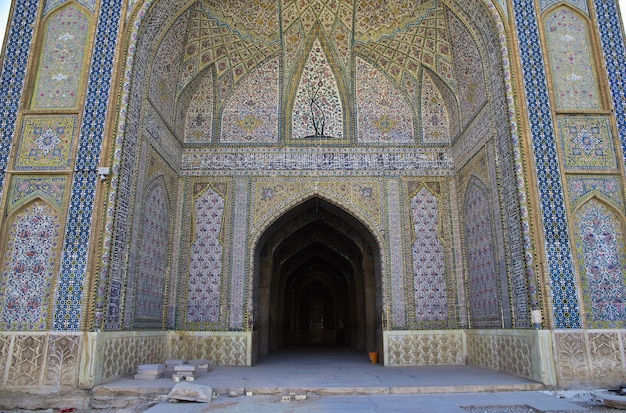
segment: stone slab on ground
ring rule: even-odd
[[[182,382],[175,385],[169,393],[168,396],[169,401],[184,401],[204,403],[211,403],[213,396],[213,389],[208,386],[201,385],[184,382]]]

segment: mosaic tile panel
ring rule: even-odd
[[[122,94],[120,98],[119,118],[112,163],[110,180],[111,184],[107,199],[106,220],[102,242],[103,246],[100,269],[97,280],[94,314],[94,325],[111,329],[120,328],[121,297],[123,282],[123,273],[132,224],[131,210],[128,200],[133,198],[135,167],[139,151],[139,138],[142,134],[141,112],[144,107],[143,95],[149,75],[151,53],[159,48],[156,42],[168,28],[167,19],[180,13],[180,8],[185,4],[172,0],[161,0],[158,7],[152,7],[151,1],[146,1],[136,15],[136,20],[131,25],[132,31],[129,37],[129,50],[123,75]],[[163,135],[166,139],[168,149],[176,150],[171,133],[162,134],[159,127],[153,130],[159,137]],[[176,152],[167,161],[176,166]],[[166,151],[160,151],[161,156],[167,156]]]
[[[196,2],[196,7],[193,12],[189,29],[189,36],[184,44],[184,55],[179,90],[183,89],[196,75],[211,65],[215,63],[216,75],[220,83],[230,79],[231,85],[222,88],[222,92],[219,96],[220,100],[224,98],[231,87],[269,57],[277,54],[281,50],[276,38],[269,42],[263,39],[263,33],[259,36],[253,36],[245,34],[246,30],[257,31],[248,24],[252,15],[261,20],[253,19],[257,23],[263,19],[270,21],[267,12],[275,10],[275,6],[261,12],[258,5],[247,2],[224,2],[211,1],[206,4],[202,2]],[[227,20],[247,20],[241,28],[244,32],[238,32],[240,26],[230,26],[214,15],[215,11]],[[246,3],[245,10],[249,7],[254,7],[254,12],[248,16],[242,16],[239,12],[234,14],[230,11],[231,7],[237,10],[242,3]],[[269,28],[269,38],[274,36],[274,30]],[[214,11],[212,7],[218,6]],[[263,30],[268,30],[266,25]]]
[[[77,106],[77,100],[84,82],[82,77],[87,36],[90,30],[88,17],[78,8],[72,5],[60,9],[50,16],[46,22],[44,44],[38,65],[36,85],[33,96],[33,108],[41,109],[46,108],[73,108]]]
[[[423,71],[421,95],[421,112],[422,142],[426,144],[450,144],[450,122],[448,112],[441,93],[433,81],[431,76],[427,71]]]
[[[319,40],[315,40],[307,58],[299,82],[295,98],[291,120],[292,126],[292,139],[323,139],[332,138],[341,139],[343,135],[343,109],[336,78],[328,58],[328,52],[323,50]]]
[[[258,37],[268,42],[278,41],[279,26],[278,11],[279,3],[275,0],[261,0],[257,1],[237,0],[225,2],[218,0],[209,0],[204,2],[204,6],[211,11],[211,15],[216,16],[230,27],[236,27],[239,32],[244,36]]]
[[[70,2],[72,0],[47,0],[44,9],[44,15],[47,15],[51,11],[59,6]],[[96,0],[74,0],[84,6],[92,12],[96,11],[95,10],[96,4]]]
[[[439,230],[441,226],[439,220],[440,210],[439,199],[426,188],[423,188],[412,197],[410,207],[415,239],[412,245],[412,252],[414,283],[415,316],[418,323],[444,320],[448,319],[448,302],[444,262],[444,248],[440,240]]]
[[[405,73],[417,79],[421,65],[427,67],[435,73],[449,85],[455,88],[456,82],[454,78],[451,46],[444,8],[433,2],[427,1],[418,5],[424,8],[424,17],[416,20],[417,23],[408,25],[405,30],[397,30],[391,35],[370,41],[363,41],[357,39],[354,50],[359,54],[378,67],[385,73],[399,83]]]
[[[4,102],[1,108],[0,125],[0,197],[3,195],[5,172],[11,147],[23,90],[25,73],[28,66],[28,59],[39,2],[28,0],[14,0],[13,5],[13,14],[10,18],[7,28],[7,36],[6,47],[0,77],[1,88],[0,89],[0,102]]]
[[[609,119],[605,117],[581,116],[559,116],[557,119],[561,146],[563,153],[565,168],[570,170],[575,169],[616,169],[617,165],[615,152]]]
[[[318,24],[326,36],[330,37],[333,26],[336,21],[340,22],[345,26],[352,27],[353,10],[354,6],[352,0],[341,0],[329,2],[321,2],[313,0],[283,0],[281,6],[283,27],[289,27],[295,23],[299,23],[308,37]]]
[[[577,249],[583,294],[583,298],[586,310],[585,318],[590,327],[597,328],[624,328],[626,324],[626,275],[624,271],[626,267],[626,245],[623,232],[623,226],[616,214],[601,203],[596,200],[592,200],[582,206],[576,214],[575,226],[576,230],[575,245]]]
[[[616,0],[596,0],[594,2],[601,43],[610,87],[614,113],[617,123],[618,133],[621,143],[623,156],[626,156],[626,66],[624,63],[624,57],[626,54],[626,49],[624,41],[624,33],[618,15]]]
[[[163,118],[172,124],[175,121],[173,108],[175,108],[177,95],[178,79],[185,51],[185,41],[188,36],[188,23],[191,15],[191,11],[187,11],[178,17],[168,30],[160,44],[152,63],[152,68],[149,95],[152,103]]]
[[[466,198],[464,203],[463,218],[465,234],[465,243],[467,266],[467,284],[471,325],[475,328],[500,327],[502,322],[500,308],[500,299],[495,258],[496,254],[494,242],[492,218],[492,211],[490,207],[488,194],[485,187],[474,178],[470,182],[466,194]]]
[[[135,325],[148,326],[158,328],[162,327],[165,296],[165,284],[167,276],[168,260],[169,229],[170,223],[169,217],[170,213],[169,199],[163,183],[158,183],[149,193],[145,202],[141,227],[138,271],[136,288],[134,293],[136,297],[134,319]]]
[[[402,220],[400,206],[400,192],[398,182],[394,180],[389,180],[387,184],[388,219],[389,243],[390,282],[387,314],[384,316],[388,324],[382,327],[386,329],[400,328],[404,327],[406,323],[406,296],[404,275],[403,242]]]
[[[2,276],[0,280],[0,324],[3,330],[45,330],[49,313],[50,299],[53,294],[54,274],[57,264],[57,247],[60,237],[60,230],[59,217],[55,211],[42,201],[36,201],[12,217],[7,237],[5,261],[2,270]]]
[[[572,253],[570,248],[566,212],[563,199],[563,189],[560,174],[546,79],[534,5],[530,0],[514,0],[515,17],[520,47],[520,60],[525,63],[522,67],[532,141],[537,169],[537,184],[538,184],[548,269],[550,276],[555,328],[579,328],[581,324],[574,278]]]
[[[453,13],[449,12],[448,16],[452,53],[454,60],[454,73],[457,80],[459,95],[459,101],[462,102],[461,107],[462,122],[464,125],[468,123],[487,99],[487,94],[485,84],[484,71],[482,59],[478,48],[471,34],[465,26]]]
[[[594,109],[600,107],[599,92],[591,55],[591,46],[587,24],[580,16],[568,8],[562,7],[552,13],[546,18],[545,23],[548,57],[552,71],[552,79],[555,91],[556,106],[561,109],[571,108],[576,109]]]
[[[230,98],[222,115],[220,143],[277,143],[279,138],[279,92],[280,88],[279,73],[279,58],[273,58],[258,68],[237,86],[234,95]]]
[[[589,13],[587,3],[585,0],[540,0],[540,8],[542,12],[546,10],[555,4],[563,2],[569,4],[569,5],[577,8],[581,11],[588,15]]]
[[[8,194],[7,209],[8,215],[15,209],[36,198],[40,198],[51,204],[59,211],[63,205],[67,183],[67,177],[63,176],[13,176],[12,183]]]
[[[413,113],[409,104],[395,84],[390,81],[383,73],[362,59],[356,58],[356,96],[358,139],[359,143],[410,143],[414,141]]]
[[[23,119],[21,134],[15,165],[15,170],[55,170],[70,169],[72,161],[71,157],[76,131],[77,116],[28,116]]]
[[[577,207],[579,203],[587,200],[589,196],[599,196],[611,202],[620,210],[624,210],[625,206],[623,196],[623,186],[621,177],[608,175],[603,176],[593,175],[569,175],[567,179],[569,194],[573,209]]]
[[[104,0],[101,5],[96,32],[95,43],[100,45],[93,53],[87,89],[85,106],[75,165],[77,171],[74,175],[68,215],[68,221],[62,256],[58,292],[60,299],[57,303],[53,328],[59,330],[78,330],[82,316],[83,287],[91,228],[91,221],[96,185],[98,179],[97,170],[104,130],[115,50],[121,11],[121,0]]]
[[[249,191],[248,180],[244,179],[239,179],[236,183],[234,227],[232,241],[233,242],[231,259],[232,265],[229,304],[230,302],[230,328],[240,330],[247,326],[252,330],[252,325],[245,326],[244,321],[248,322],[248,314],[253,314],[253,309],[248,307],[244,304],[245,293],[249,286],[250,281],[246,279],[248,234],[248,203]]]
[[[186,319],[187,323],[219,323],[224,314],[222,308],[222,271],[223,249],[222,245],[223,233],[222,222],[225,209],[225,197],[209,186],[202,194],[197,195],[194,204],[194,230],[195,238],[191,248],[191,254],[188,293],[187,298],[187,314]]]

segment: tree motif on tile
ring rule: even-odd
[[[15,168],[19,170],[50,170],[67,169],[71,164],[71,152],[73,146],[77,116],[26,116],[23,121],[18,153]]]
[[[364,60],[357,57],[356,95],[357,111],[358,141],[362,143],[409,143],[414,141],[413,114],[410,104],[402,94],[397,86],[379,70]]]
[[[341,139],[343,135],[343,110],[336,79],[326,55],[319,40],[316,39],[310,51],[300,79],[293,107],[292,120],[292,138],[297,139],[308,138],[317,139],[334,138]]]
[[[48,205],[41,201],[36,201],[26,207],[11,219],[5,252],[6,259],[2,271],[2,276],[0,280],[0,323],[4,330],[40,330],[45,329],[48,316],[49,301],[52,288],[53,272],[56,267],[57,246],[59,237],[59,217]]]
[[[44,384],[51,386],[76,386],[78,377],[78,367],[80,355],[80,336],[72,335],[50,335],[48,345],[46,367],[44,375]]]
[[[86,40],[90,29],[88,19],[79,8],[69,5],[58,10],[48,18],[45,27],[45,40],[38,67],[36,85],[33,97],[33,108],[73,108],[77,106],[77,99],[83,83],[83,64]]]
[[[134,322],[145,326],[147,322],[150,326],[158,328],[162,325],[165,295],[165,284],[167,276],[169,229],[169,213],[168,196],[163,183],[160,183],[149,192],[144,206],[139,253],[139,261],[135,295],[136,299],[135,305]]]
[[[428,72],[424,69],[422,78],[421,109],[422,142],[432,144],[450,144],[450,128],[448,112],[440,92]]]
[[[194,214],[195,218],[194,227],[195,239],[191,247],[190,273],[189,278],[187,323],[219,323],[221,314],[221,287],[222,257],[223,249],[221,237],[222,223],[225,207],[225,198],[212,188],[208,187],[203,193],[196,197],[194,205]]]
[[[471,323],[472,327],[484,328],[501,326],[500,302],[495,261],[495,248],[492,230],[491,213],[488,194],[483,184],[479,182],[477,178],[472,177],[468,186],[464,207],[465,245],[468,277],[467,284],[469,298]]]
[[[623,227],[618,217],[608,207],[594,199],[581,206],[576,215],[576,248],[578,252],[579,264],[584,301],[587,308],[587,320],[593,328],[623,328],[626,323],[626,275],[623,270],[626,266],[626,245],[624,241]]]
[[[411,214],[415,237],[412,247],[416,319],[418,323],[446,320],[448,315],[444,259],[444,249],[440,239],[439,228],[439,200],[426,188],[422,188],[411,200]]]
[[[237,86],[234,94],[229,100],[222,116],[222,127],[220,143],[274,143],[278,142],[279,102],[279,58],[276,57],[259,67]]]
[[[560,7],[546,18],[545,22],[547,43],[547,53],[552,71],[552,80],[555,90],[556,103],[558,108],[570,108],[575,109],[600,108],[599,96],[592,58],[587,23],[581,16],[567,7]]]

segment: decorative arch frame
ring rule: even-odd
[[[621,209],[615,206],[611,200],[601,194],[591,193],[573,209],[574,224],[572,224],[573,232],[575,261],[577,265],[577,273],[578,283],[580,287],[578,292],[581,316],[586,328],[626,328],[626,273],[624,269],[626,264],[626,217]],[[620,270],[622,276],[621,279],[622,315],[621,319],[608,320],[594,319],[594,304],[592,296],[598,298],[596,292],[590,282],[586,267],[588,258],[585,250],[583,236],[580,231],[581,215],[587,207],[595,205],[606,208],[607,212],[616,219],[612,222],[616,225],[615,242],[614,251],[605,251],[611,239],[605,239],[606,243],[594,243],[594,245],[602,249],[601,253],[593,254],[596,259],[603,259],[610,260],[612,253],[617,254],[618,265],[609,262],[603,267],[601,262],[592,266],[599,273],[614,270]],[[604,281],[607,287],[616,286],[616,279]],[[611,238],[611,234],[602,233],[605,238]]]
[[[81,68],[88,67],[91,55],[87,46],[92,42],[95,28],[94,22],[93,11],[78,1],[67,1],[58,4],[46,11],[44,18],[41,21],[41,33],[38,35],[42,38],[41,46],[36,52],[36,57],[33,63],[33,67],[37,68],[31,79],[32,89],[28,100],[24,101],[31,110],[54,110],[58,109],[77,110],[81,107],[85,97],[86,92],[87,82],[82,74],[84,70],[78,70],[72,73],[78,78],[75,84],[76,88],[76,95],[73,106],[50,106],[38,107],[36,104],[37,97],[36,95],[38,87],[41,83],[41,68],[46,50],[46,41],[49,41],[48,36],[49,26],[52,20],[61,12],[71,7],[75,7],[86,19],[88,26],[82,48]],[[68,41],[72,39],[68,36],[66,36]],[[54,76],[60,76],[60,74]]]

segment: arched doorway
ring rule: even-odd
[[[345,211],[317,197],[312,198],[287,212],[267,229],[259,241],[255,257],[255,328],[257,340],[255,349],[260,357],[284,347],[303,345],[324,347],[322,345],[344,345],[359,350],[373,351],[378,347],[380,326],[380,269],[378,247],[372,235],[361,222]]]

